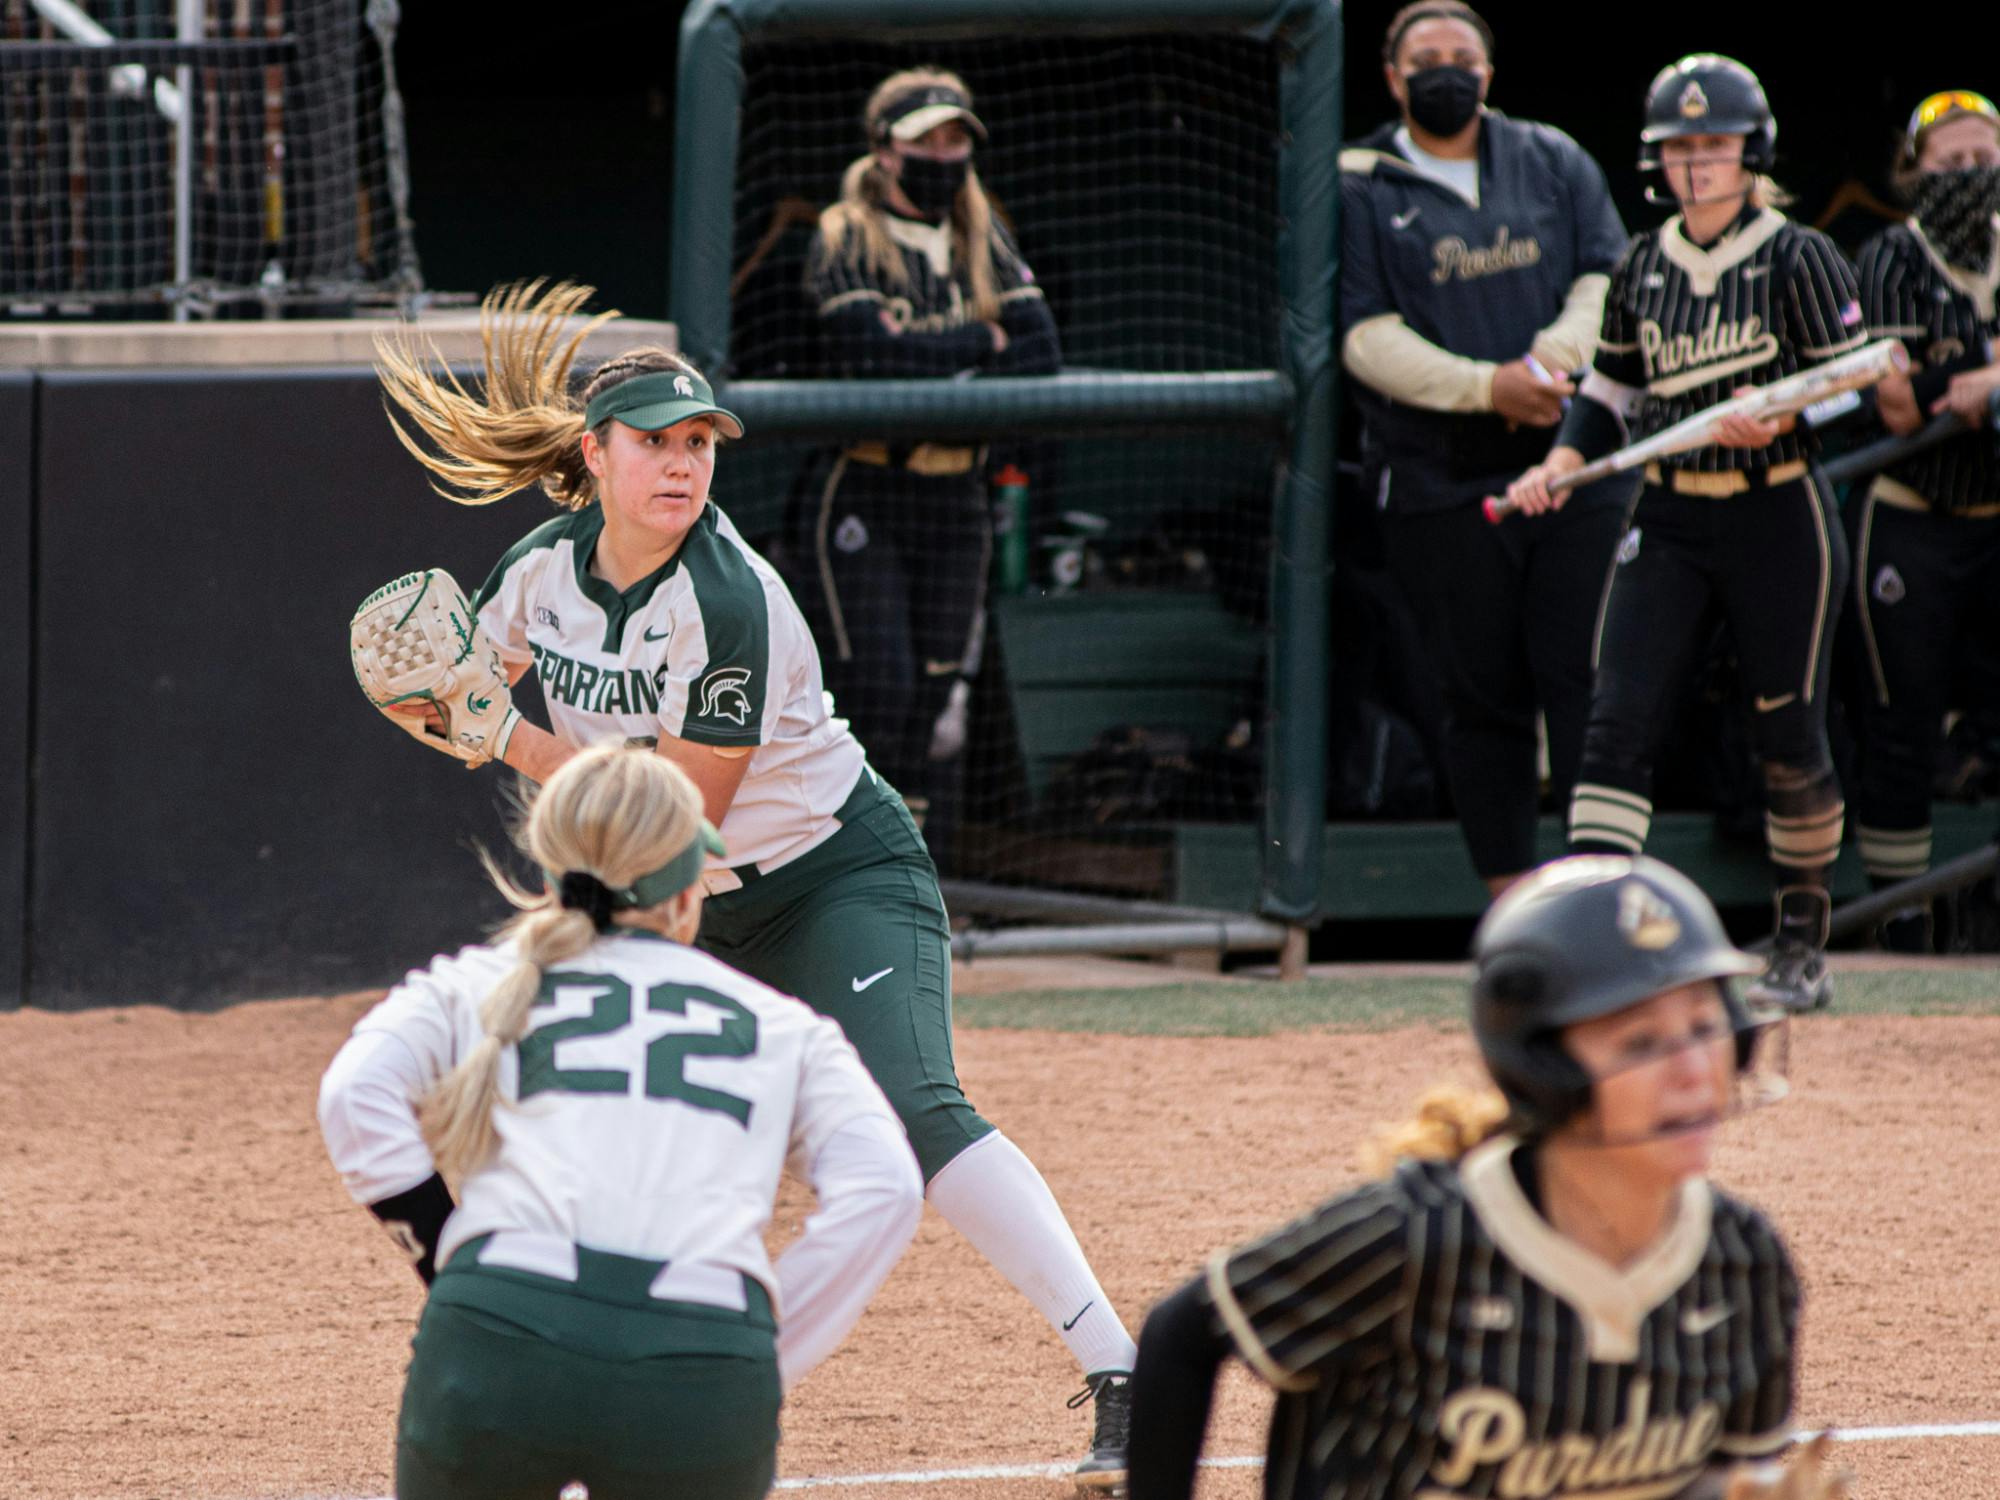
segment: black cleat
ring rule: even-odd
[[[1072,1473],[1078,1489],[1089,1494],[1114,1497],[1126,1494],[1131,1407],[1130,1377],[1128,1372],[1104,1372],[1087,1376],[1086,1388],[1066,1403],[1072,1410],[1094,1401],[1095,1417],[1090,1452]]]
[[[1826,968],[1824,953],[1806,944],[1788,940],[1780,940],[1762,974],[1748,983],[1744,993],[1745,1001],[1755,1009],[1777,1009],[1792,1013],[1800,1013],[1827,1008],[1831,1000],[1831,978]]]

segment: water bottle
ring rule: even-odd
[[[994,476],[993,507],[996,583],[999,593],[1018,596],[1026,591],[1029,573],[1030,533],[1028,475],[1010,462]]]

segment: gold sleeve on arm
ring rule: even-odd
[[[1531,352],[1546,369],[1558,373],[1571,373],[1589,369],[1594,356],[1611,278],[1605,273],[1589,273],[1577,278],[1567,294],[1563,310],[1556,320],[1538,332],[1531,344]]]
[[[1413,332],[1398,314],[1386,313],[1359,322],[1347,331],[1343,344],[1343,365],[1352,376],[1384,395],[1406,405],[1443,412],[1484,412],[1492,410],[1491,390],[1495,364],[1450,353]]]

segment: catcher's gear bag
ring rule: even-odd
[[[404,575],[370,594],[357,609],[350,624],[350,651],[356,677],[368,699],[389,719],[422,742],[477,767],[502,756],[521,716],[512,703],[508,676],[498,652],[487,639],[468,600],[451,576],[439,568]]]
[[[1517,1125],[1533,1135],[1552,1130],[1588,1106],[1592,1079],[1561,1045],[1558,1032],[1569,1025],[1613,1013],[1663,991],[1705,980],[1717,981],[1737,1042],[1738,1068],[1748,1067],[1759,1024],[1726,980],[1763,972],[1763,962],[1733,947],[1710,900],[1691,880],[1660,861],[1644,857],[1582,855],[1554,861],[1523,879],[1494,902],[1473,937],[1472,1029],[1489,1071],[1513,1108]]]
[[[1666,139],[1692,135],[1745,135],[1742,164],[1749,172],[1769,171],[1775,160],[1776,123],[1757,75],[1741,63],[1716,53],[1689,55],[1660,71],[1648,90],[1639,159],[1641,169],[1657,169],[1661,164],[1660,143]]]

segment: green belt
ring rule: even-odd
[[[514,1268],[479,1264],[478,1254],[491,1237],[489,1233],[464,1242],[440,1271],[430,1291],[432,1301],[467,1307],[506,1320],[554,1344],[610,1358],[645,1358],[677,1354],[718,1354],[754,1358],[772,1358],[776,1325],[768,1292],[754,1277],[743,1275],[744,1310],[653,1297],[648,1288],[668,1263],[576,1247],[578,1276],[574,1282]]]

